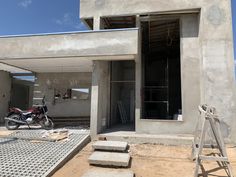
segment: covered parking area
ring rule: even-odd
[[[103,121],[103,124],[91,123],[90,127],[97,126],[100,128],[108,126],[110,111],[109,105],[110,101],[109,95],[110,89],[110,61],[116,61],[135,60],[137,53],[137,47],[138,29],[129,29],[125,30],[107,30],[79,32],[50,34],[0,37],[0,64],[13,69],[11,72],[17,75],[34,75],[35,77],[32,100],[32,105],[37,105],[41,103],[43,96],[46,96],[46,100],[49,110],[49,115],[58,119],[62,118],[68,122],[73,122],[75,118],[85,123],[90,122],[90,117],[94,117],[95,121]],[[1,81],[1,88],[5,87],[9,92],[11,89],[11,79],[8,72],[1,72],[0,76],[6,80]],[[3,122],[3,116],[9,106],[10,94],[0,106],[5,108],[1,112],[1,119]],[[0,70],[4,70],[1,66]]]

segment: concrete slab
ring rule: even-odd
[[[128,170],[129,171],[122,171],[115,169],[117,170],[111,170],[103,169],[105,170],[101,170],[99,171],[95,170],[89,171],[82,176],[83,177],[122,177],[120,176],[125,177],[133,177],[134,175],[134,173],[133,172]]]
[[[130,144],[143,144],[147,143],[152,144],[174,145],[191,145],[193,140],[193,135],[189,134],[170,134],[172,135],[162,134],[157,135],[149,134],[140,134],[130,131],[115,131],[117,132],[112,131],[110,132],[99,134],[100,137],[104,137],[109,141],[125,141],[129,143]]]
[[[91,165],[111,166],[122,167],[128,167],[130,159],[130,155],[127,153],[108,152],[100,152],[96,151],[90,156],[88,160]]]
[[[128,144],[127,142],[117,141],[96,141],[92,146],[94,150],[101,150],[116,151],[125,151],[127,148]]]

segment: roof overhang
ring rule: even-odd
[[[134,28],[135,29],[115,30],[92,31],[71,33],[55,34],[34,35],[28,36],[9,36],[0,38],[0,62],[5,64],[34,72],[92,72],[92,60],[134,60],[138,52],[138,29]]]

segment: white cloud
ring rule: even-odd
[[[62,18],[54,20],[54,21],[57,25],[64,26],[68,26],[73,28],[77,30],[79,30],[85,28],[84,24],[76,18],[73,14],[68,12],[69,13],[65,13],[62,17]]]
[[[73,23],[73,18],[71,13],[65,13],[61,19],[57,19],[55,22],[57,23],[55,24],[62,25],[72,25]]]
[[[30,5],[32,4],[32,0],[22,0],[18,5],[24,8],[26,8]]]

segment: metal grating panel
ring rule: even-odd
[[[27,177],[46,177],[62,162],[75,150],[82,144],[89,139],[89,135],[88,131],[86,132],[77,132],[73,131],[73,133],[70,137],[70,141],[64,142],[49,142],[31,143],[30,141],[11,138],[7,138],[1,139],[0,137],[0,177],[20,177],[18,176]],[[21,131],[17,133],[10,135],[16,137],[40,137],[42,131],[36,131],[28,130],[26,131]]]

